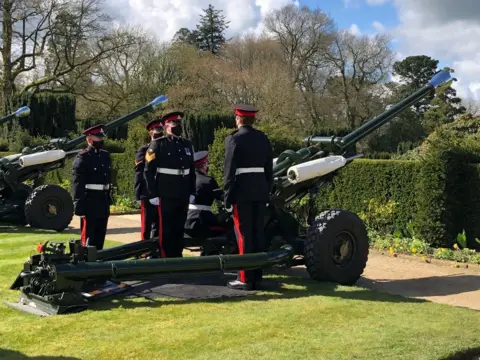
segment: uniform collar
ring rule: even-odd
[[[90,145],[87,148],[88,152],[93,153],[97,153],[101,151],[99,150],[98,150],[94,147]]]
[[[250,125],[244,125],[240,127],[238,131],[241,132],[247,132],[252,130],[254,128]]]

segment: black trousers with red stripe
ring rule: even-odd
[[[265,251],[266,243],[264,233],[264,224],[266,213],[266,203],[262,202],[248,202],[233,204],[233,212],[235,233],[239,250],[239,254],[251,253]],[[238,274],[237,280],[247,283],[261,282],[263,273],[261,269],[257,270],[239,271]]]
[[[159,223],[159,243],[161,258],[183,257],[182,256],[184,245],[184,227],[187,216],[189,202],[187,198],[186,200],[173,198],[160,198],[158,207]]]
[[[99,250],[103,250],[107,227],[108,221],[108,217],[102,218],[98,218],[86,216],[80,219],[81,223],[80,225],[82,245],[86,246],[87,244],[90,246],[95,246]]]
[[[159,222],[158,209],[156,205],[152,205],[147,198],[147,200],[141,200],[141,240],[148,240],[155,237],[158,237],[159,229]]]

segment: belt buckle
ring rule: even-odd
[[[185,176],[185,169],[180,169],[178,170],[179,174],[180,175]]]

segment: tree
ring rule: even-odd
[[[338,33],[330,51],[326,53],[326,58],[332,69],[332,75],[329,79],[328,85],[328,94],[343,105],[341,110],[345,114],[347,127],[352,128],[359,126],[368,119],[376,115],[384,108],[385,96],[388,92],[385,82],[393,61],[393,53],[389,47],[390,39],[387,35],[378,35],[374,37],[364,36],[356,36],[348,31],[343,31]]]
[[[47,85],[60,85],[71,86],[74,74],[83,77],[88,68],[117,48],[110,41],[109,17],[102,12],[102,0],[72,0],[68,1],[58,0],[17,0],[15,1],[3,1],[1,6],[2,38],[0,49],[2,57],[2,91],[4,99],[17,92],[20,85],[20,93],[28,91],[37,91]],[[30,74],[34,71],[38,74],[43,70],[41,64],[49,61],[48,68],[44,75],[20,83],[21,75]],[[65,79],[65,75],[70,75],[69,79]]]
[[[315,126],[325,116],[325,112],[330,111],[331,107],[325,105],[324,97],[326,81],[330,75],[328,65],[325,60],[325,54],[335,38],[335,27],[331,18],[319,9],[312,10],[305,6],[299,8],[293,5],[288,5],[276,10],[274,10],[267,15],[264,22],[266,35],[270,37],[279,44],[283,54],[283,60],[290,73],[291,81],[300,93],[303,101],[296,109],[301,113],[298,117],[307,127]],[[309,120],[310,124],[304,123]]]
[[[199,35],[198,31],[196,30],[190,30],[187,28],[180,28],[175,34],[172,40],[174,44],[186,44],[198,47],[197,39]]]
[[[460,104],[462,100],[456,96],[456,90],[447,85],[443,85],[436,89],[434,98],[431,102],[430,107],[425,113],[423,119],[423,123],[425,128],[429,133],[435,130],[438,126],[453,122],[457,116],[466,113],[466,108]]]
[[[222,10],[215,10],[213,6],[209,4],[208,8],[203,10],[205,14],[200,16],[200,22],[197,26],[197,40],[198,46],[201,50],[210,52],[215,55],[217,54],[226,40],[224,36],[224,31],[227,29],[230,22],[225,20],[225,16],[221,15]]]
[[[417,56],[410,56],[401,61],[398,61],[393,64],[393,70],[392,74],[399,77],[399,80],[403,83],[397,90],[400,97],[404,97],[426,84],[434,75],[437,71],[438,61],[428,56],[422,55]],[[429,104],[434,96],[434,92],[413,106],[417,114],[420,115],[424,114],[429,108]]]

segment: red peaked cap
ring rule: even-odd
[[[253,106],[242,104],[234,104],[233,106],[236,115],[251,117],[254,117],[258,111],[259,110],[253,107]]]
[[[85,130],[84,130],[83,134],[87,136],[93,135],[94,136],[103,137],[107,135],[104,132],[104,125],[102,124],[98,124],[100,125],[96,125]]]
[[[163,125],[161,119],[161,117],[158,117],[153,120],[152,120],[146,124],[146,129],[149,131],[156,128],[159,129],[163,130]]]
[[[200,151],[194,153],[194,166],[197,167],[201,166],[207,162],[208,160],[208,151]]]
[[[165,113],[161,118],[161,122],[164,126],[165,124],[166,123],[172,121],[182,121],[183,115],[184,117],[184,112],[180,111],[172,111]]]

